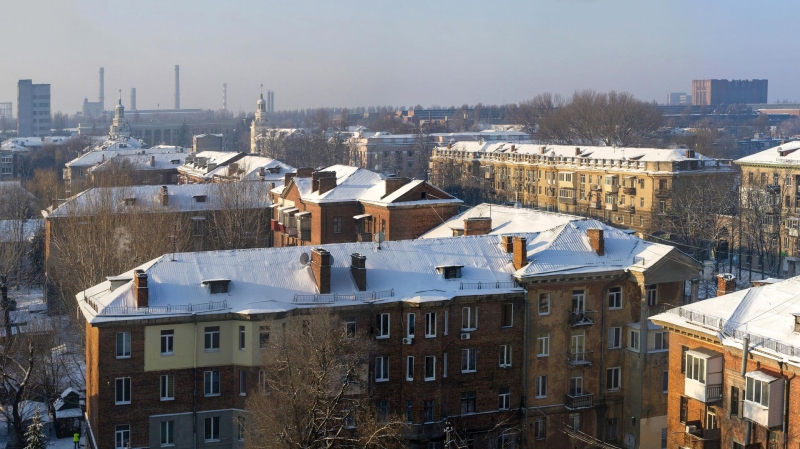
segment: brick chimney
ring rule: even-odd
[[[149,164],[151,167],[155,167],[156,163],[155,159],[156,159],[155,155],[151,155],[150,159]]]
[[[506,253],[513,253],[513,236],[509,235],[503,235],[501,238],[501,245],[503,249]]]
[[[543,154],[542,155],[546,153],[546,146],[541,146],[540,149],[539,154]]]
[[[367,291],[367,273],[365,265],[366,261],[366,256],[354,252],[351,256],[351,265],[350,270],[356,285],[359,291]]]
[[[147,275],[142,269],[137,269],[134,273],[134,287],[136,291],[136,307],[148,307],[149,305],[148,280]]]
[[[581,152],[580,147],[576,147],[575,150],[575,156],[576,156],[580,155]]]
[[[298,168],[297,171],[296,176],[299,178],[307,178],[311,177],[315,170],[312,168]]]
[[[323,248],[314,248],[311,252],[311,262],[312,272],[314,276],[318,290],[320,294],[329,294],[331,290],[331,256],[329,252]]]
[[[337,184],[336,173],[332,171],[318,171],[312,173],[311,177],[312,181],[312,191],[316,191],[320,194],[326,193],[336,187]]]
[[[716,276],[717,278],[717,296],[721,296],[730,293],[734,292],[736,289],[736,278],[733,274],[727,273],[721,273]]]
[[[492,222],[491,217],[470,217],[463,220],[464,224],[464,235],[467,236],[482,235],[486,235],[490,233],[492,229]]]
[[[169,204],[168,186],[162,186],[161,189],[159,196],[160,196],[160,201],[162,206],[168,206]]]
[[[408,183],[410,180],[409,178],[401,177],[387,177],[384,182],[385,182],[385,192],[383,198],[391,194]]]
[[[284,184],[285,186],[289,184],[290,180],[291,180],[297,176],[297,173],[285,173],[284,176]]]
[[[510,152],[514,153],[515,151],[516,153],[516,147],[513,143],[510,147]]]
[[[513,237],[513,261],[515,269],[519,270],[527,264],[527,239],[524,237]]]
[[[604,256],[604,231],[601,229],[587,229],[587,236],[589,240],[591,248],[600,256]]]

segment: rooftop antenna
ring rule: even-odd
[[[263,82],[260,86],[261,93],[260,94],[260,98],[263,99]]]
[[[122,97],[121,93],[121,89],[119,89],[119,99],[118,104],[122,105],[121,104],[121,97]]]

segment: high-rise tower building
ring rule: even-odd
[[[19,80],[18,85],[18,116],[17,131],[19,137],[34,137],[45,136],[49,134],[51,125],[51,95],[50,84],[33,84],[31,80]]]

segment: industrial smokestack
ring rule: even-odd
[[[99,71],[99,100],[101,112],[105,111],[104,100],[104,68],[100,66]]]
[[[179,65],[175,65],[175,104],[174,109],[177,109],[176,110],[180,109],[180,90],[179,69]]]
[[[270,90],[268,91],[267,108],[267,112],[271,113],[274,112],[274,91]]]
[[[222,105],[222,109],[223,111],[227,111],[227,83],[224,83],[223,86],[223,92]]]
[[[132,86],[131,90],[130,99],[130,109],[132,110],[136,110],[136,88]]]

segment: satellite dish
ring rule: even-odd
[[[309,264],[310,257],[308,253],[302,253],[300,256],[300,261],[301,265],[306,266]]]
[[[379,231],[374,234],[374,241],[378,243],[381,243],[385,241],[385,237],[384,233]]]

